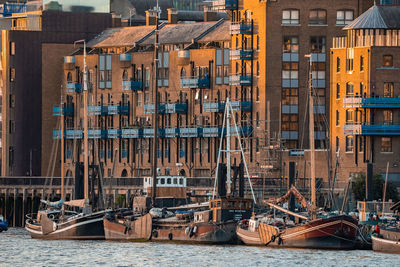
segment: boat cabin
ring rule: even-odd
[[[366,222],[371,221],[373,220],[373,216],[376,215],[380,217],[386,217],[384,218],[392,217],[393,213],[390,209],[393,205],[393,201],[384,202],[384,210],[382,214],[383,201],[358,201],[357,204],[357,209],[359,213],[359,222]]]
[[[186,180],[187,178],[183,176],[157,176],[157,186],[156,184],[157,191],[157,197],[162,198],[170,198],[168,197],[183,199],[187,199],[186,188],[186,184],[187,186]],[[143,182],[144,186],[144,192],[150,197],[152,193],[153,178],[151,177],[145,177]]]
[[[251,217],[253,206],[253,202],[251,199],[235,198],[219,198],[210,201],[210,208],[212,212],[212,216],[213,222],[220,222],[232,220],[235,221],[240,221],[243,219],[248,219]]]

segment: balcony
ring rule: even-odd
[[[213,3],[213,7],[216,9],[221,10],[219,9],[232,10],[236,10],[238,7],[238,0],[214,0]]]
[[[383,124],[364,124],[358,123],[360,124],[354,123],[355,124],[348,123],[343,126],[344,135],[384,135],[382,136],[388,135],[392,136],[393,135],[400,135],[400,125],[392,124],[385,125]]]
[[[67,70],[73,70],[75,67],[75,56],[65,56],[64,59],[64,69]]]
[[[127,68],[131,66],[131,61],[132,57],[131,54],[126,54],[124,53],[119,55],[119,59],[120,67],[123,68]]]
[[[205,138],[219,137],[221,136],[222,128],[214,127],[210,127],[208,128],[202,128],[201,132],[201,136]]]
[[[200,128],[180,128],[179,131],[179,136],[184,138],[199,137],[200,132]]]
[[[235,34],[244,34],[248,35],[252,34],[252,25],[249,23],[232,23],[230,27],[230,32],[232,35]]]
[[[121,129],[121,138],[132,139],[140,138],[143,134],[143,129],[135,128],[124,128],[126,129]]]
[[[88,109],[88,115],[118,115],[116,114],[124,115],[128,115],[129,111],[129,106],[109,105],[107,106],[89,106]]]
[[[74,114],[74,108],[73,106],[67,107],[69,106],[61,108],[60,106],[54,106],[53,109],[53,116],[62,116],[60,115],[69,116],[73,116]]]
[[[70,129],[66,129],[68,130],[64,130],[64,139],[82,139],[83,137],[83,132],[82,130]],[[53,130],[53,139],[61,139],[61,131],[59,130]]]
[[[348,108],[400,108],[400,97],[351,97],[349,96],[343,99],[343,107]]]
[[[141,81],[123,81],[122,84],[122,90],[129,91],[141,91],[143,88],[143,82]]]
[[[203,112],[221,113],[224,112],[225,108],[225,102],[204,102],[203,105]],[[251,111],[252,104],[251,101],[231,101],[232,110],[237,111]]]
[[[169,103],[167,104],[159,104],[158,107],[158,113],[161,114],[180,114],[187,113],[187,111],[188,107],[186,103],[178,103],[172,104],[174,103]],[[144,110],[145,114],[153,114],[154,112],[154,104],[147,104],[144,106]]]
[[[193,77],[181,78],[181,88],[186,88],[195,89],[199,88],[200,89],[205,89],[210,88],[210,80],[208,76],[206,77]]]
[[[251,76],[243,75],[232,75],[231,77],[230,75],[229,84],[232,85],[237,85],[250,86],[252,84],[252,80]]]
[[[68,82],[66,86],[66,91],[69,93],[74,93],[74,92],[78,93],[82,92],[82,84],[77,82]]]
[[[231,50],[230,53],[230,59],[233,60],[251,60],[253,55],[253,51],[251,50],[245,50],[242,49],[238,50]]]
[[[179,129],[177,128],[165,128],[163,132],[163,137],[168,138],[174,138],[179,136]]]
[[[104,130],[98,128],[96,129],[88,129],[88,139],[99,139],[104,138],[106,137],[105,132]]]
[[[115,139],[120,137],[121,130],[117,129],[107,129],[106,132],[107,138],[110,139]]]

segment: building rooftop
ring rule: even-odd
[[[224,21],[221,25],[201,38],[197,41],[202,42],[214,42],[225,41],[229,41],[231,40],[230,29],[230,25],[231,25],[230,21]]]
[[[359,29],[400,29],[400,6],[380,6],[374,5],[369,9],[357,18],[354,21],[344,28],[344,30]]]
[[[106,30],[101,33],[95,38],[88,42],[88,47],[99,48],[133,46],[155,30],[155,26],[136,26],[134,27],[112,28]]]

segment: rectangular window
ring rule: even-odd
[[[290,88],[284,88],[282,91],[282,105],[298,105],[298,89]]]
[[[354,143],[353,138],[352,136],[347,136],[346,139],[346,152],[353,152],[354,147]]]
[[[9,133],[12,134],[15,132],[15,121],[14,120],[10,120],[9,123],[9,127],[10,127],[9,129]]]
[[[257,87],[256,90],[256,101],[260,101],[260,96],[259,87]]]
[[[389,125],[393,124],[393,112],[390,110],[386,110],[383,112],[384,116],[384,125]]]
[[[346,66],[346,71],[348,72],[352,72],[354,69],[354,49],[350,48],[351,49],[347,49]]]
[[[340,71],[341,66],[340,65],[340,59],[338,56],[336,59],[336,72],[339,73]]]
[[[10,45],[10,55],[15,55],[15,42],[11,42]]]
[[[346,25],[352,22],[354,18],[354,11],[352,10],[338,10],[337,13],[336,25]]]
[[[353,110],[346,110],[346,122],[353,122],[354,120],[354,114]]]
[[[340,85],[338,82],[336,85],[336,99],[340,99]]]
[[[362,56],[360,56],[360,72],[364,71],[364,57]]]
[[[299,40],[297,36],[286,36],[284,37],[283,52],[286,53],[298,53],[299,49]]]
[[[393,83],[385,82],[384,85],[384,97],[393,97],[393,93],[394,85]]]
[[[9,96],[9,106],[10,108],[14,108],[15,106],[15,96],[11,94]]]
[[[299,66],[298,62],[283,62],[282,65],[282,79],[298,79],[298,70]]]
[[[282,114],[282,131],[298,131],[298,114]]]
[[[354,85],[350,83],[347,83],[346,86],[346,96],[353,96],[354,92]]]
[[[139,93],[137,95],[137,105],[138,107],[142,106],[142,95],[143,94]]]
[[[314,25],[326,25],[326,17],[327,13],[326,10],[320,9],[316,9],[314,10],[310,10],[309,17],[309,24]]]
[[[392,141],[391,137],[382,137],[381,142],[381,152],[392,152]]]
[[[292,25],[299,24],[299,10],[283,10],[282,15],[282,24],[287,25]]]
[[[340,111],[336,110],[336,126],[340,125],[339,124],[339,112]]]
[[[15,68],[10,68],[10,82],[14,82],[15,80]]]
[[[326,51],[326,37],[324,36],[312,36],[311,38],[310,36],[310,41],[311,53],[325,53]]]

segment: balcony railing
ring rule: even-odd
[[[252,84],[252,80],[251,76],[243,75],[232,75],[231,77],[230,75],[229,84],[232,85],[239,85],[250,86]]]
[[[76,93],[82,92],[82,84],[77,82],[68,82],[66,86],[67,92],[71,93],[78,92]]]
[[[348,123],[343,126],[344,134],[347,135],[400,135],[400,125],[396,124],[374,124],[354,123]]]
[[[73,106],[67,107],[54,106],[53,109],[53,116],[61,116],[63,114],[65,116],[73,116],[74,114],[74,108]]]
[[[181,88],[187,88],[196,89],[198,88],[203,89],[210,88],[210,81],[209,77],[189,77],[185,78],[181,78]]]
[[[253,55],[253,51],[251,50],[245,50],[242,49],[238,50],[231,50],[230,52],[230,56],[231,60],[251,60]]]
[[[104,106],[89,106],[88,109],[88,115],[116,115],[118,114],[123,115],[127,115],[129,111],[129,106],[110,105],[106,105]]]
[[[400,108],[400,97],[353,97],[349,96],[343,99],[343,107],[348,108]]]
[[[158,113],[161,114],[178,114],[187,113],[187,111],[188,107],[186,103],[169,103],[165,104],[159,104],[158,107]],[[154,104],[146,104],[144,107],[144,112],[147,114],[153,114],[154,112]]]
[[[246,23],[242,22],[243,23],[232,23],[230,29],[231,34],[248,34],[246,35],[252,34],[252,25],[250,23]]]
[[[122,89],[124,90],[137,91],[141,91],[143,88],[143,82],[141,81],[123,81],[122,84]]]
[[[213,7],[215,8],[229,10],[236,10],[238,7],[238,0],[214,0],[213,3]]]
[[[203,105],[203,112],[215,112],[220,113],[224,112],[225,108],[225,102],[204,102]],[[231,105],[233,110],[236,111],[251,111],[252,104],[251,101],[231,101]]]

